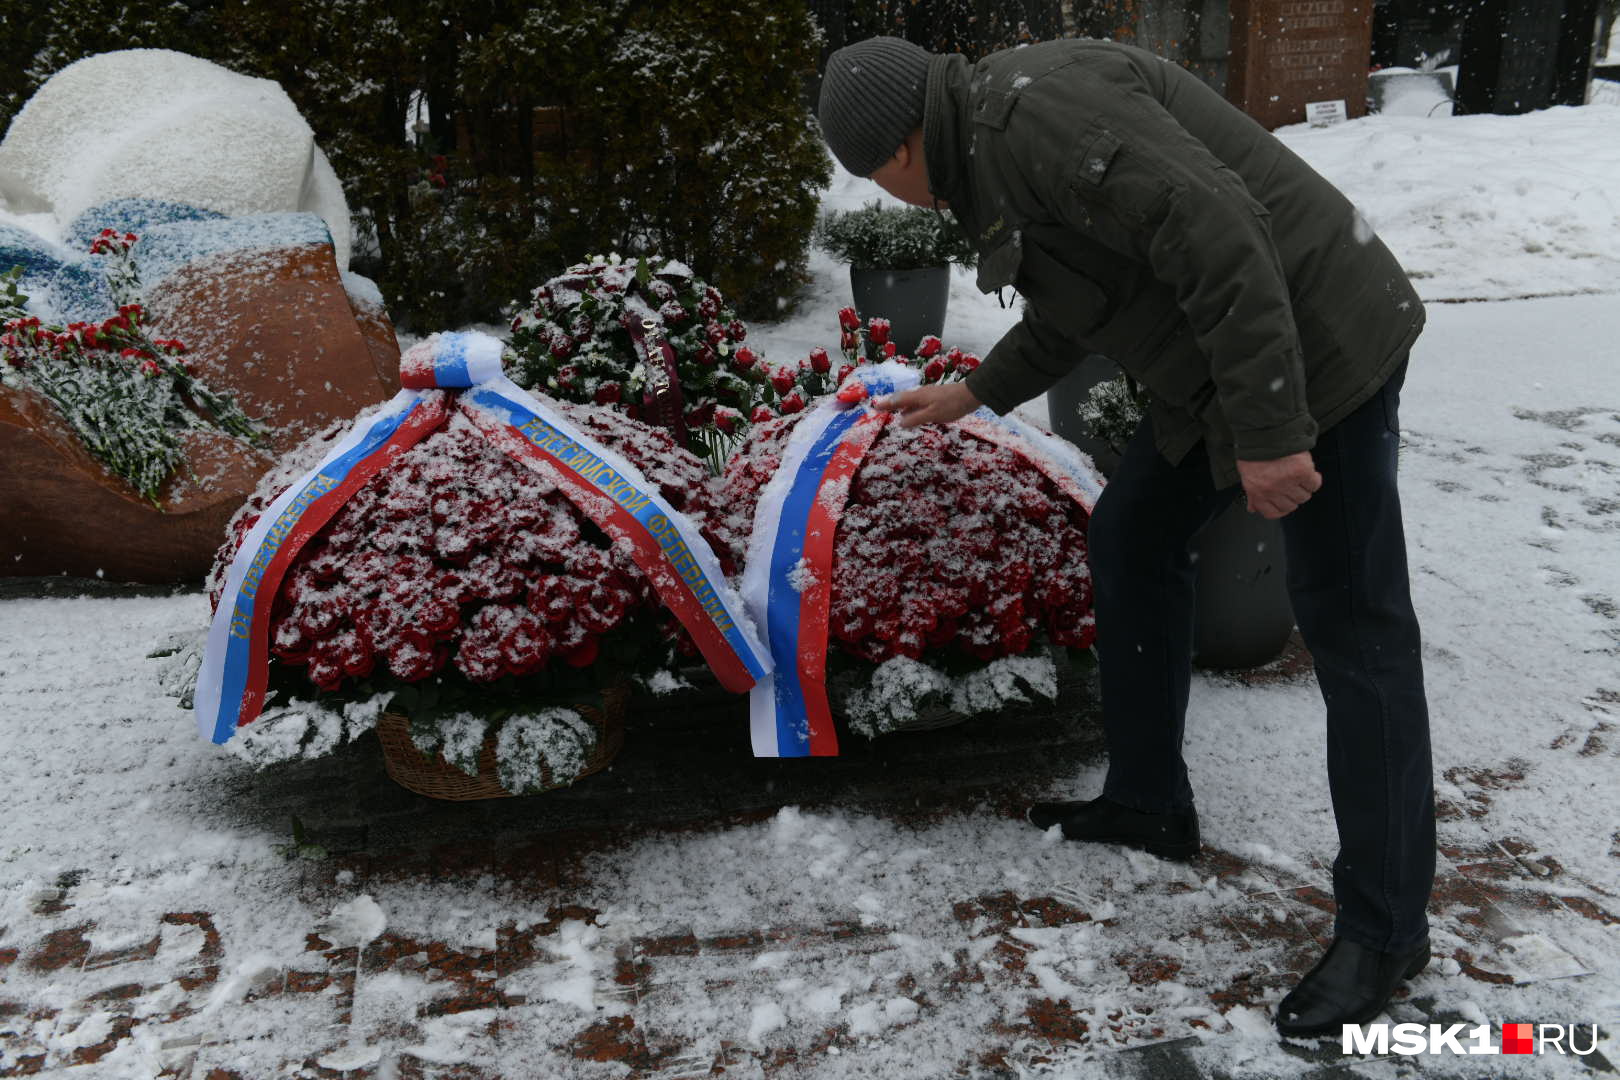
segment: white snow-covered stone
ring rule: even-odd
[[[172,50],[139,49],[103,53],[80,60],[52,76],[15,117],[0,149],[0,197],[13,213],[50,213],[64,226],[86,210],[119,197],[170,200],[231,216],[304,210],[320,215],[330,231],[339,268],[347,268],[351,242],[349,213],[340,182],[290,98],[276,82],[237,74],[208,61]]]

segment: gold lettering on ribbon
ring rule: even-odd
[[[233,607],[229,636],[246,640],[251,637],[251,604],[249,610],[245,610],[238,604]]]
[[[534,417],[516,428],[529,441],[561,462],[572,471],[600,487],[616,503],[633,514],[651,504],[651,498],[638,490],[600,458],[539,417]],[[721,600],[677,528],[664,514],[653,514],[644,523],[677,573],[691,588],[703,609],[721,632],[728,632],[735,627]]]
[[[241,595],[253,601],[263,576],[278,550],[311,504],[335,488],[339,480],[320,473],[280,513],[265,535],[247,571],[239,590]]]

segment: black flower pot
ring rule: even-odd
[[[1092,458],[1095,465],[1105,476],[1113,471],[1119,460],[1119,455],[1107,439],[1093,433],[1079,414],[1095,387],[1117,377],[1121,371],[1113,361],[1101,354],[1087,354],[1072,371],[1054,384],[1047,393],[1047,402],[1052,430]]]
[[[859,316],[864,320],[874,317],[887,318],[891,324],[891,338],[902,355],[913,356],[920,340],[927,335],[942,336],[948,301],[950,277],[948,265],[915,270],[851,269],[850,274],[854,305]]]
[[[1284,649],[1295,623],[1286,587],[1286,565],[1281,523],[1250,512],[1240,498],[1220,513],[1193,541],[1198,573],[1194,641],[1194,663],[1201,668],[1233,670],[1256,668],[1277,658]]]
[[[1197,562],[1197,589],[1193,661],[1202,668],[1239,671],[1264,665],[1280,655],[1295,624],[1286,588],[1286,564],[1280,523],[1250,513],[1240,499],[1220,513],[1191,543]],[[1091,455],[1105,476],[1117,466],[1119,457],[1107,441],[1092,434],[1078,412],[1094,386],[1117,376],[1119,368],[1105,356],[1090,354],[1048,392],[1047,398],[1053,431]]]

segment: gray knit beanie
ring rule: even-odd
[[[852,174],[866,178],[887,162],[907,136],[922,126],[927,76],[930,54],[917,45],[896,37],[876,37],[846,46],[833,53],[826,64],[817,112],[824,137],[835,158]]]

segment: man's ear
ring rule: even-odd
[[[911,143],[909,139],[901,142],[890,160],[901,169],[909,168],[912,158],[912,148]]]

